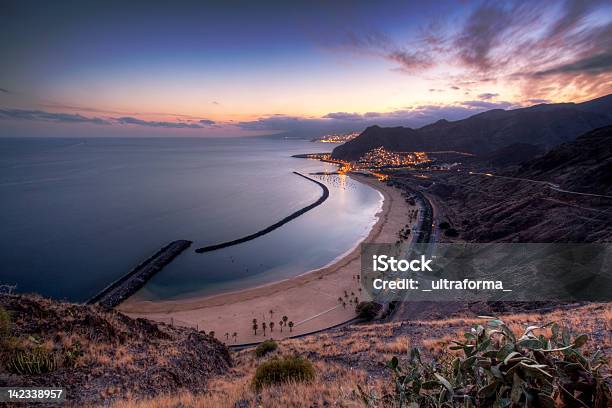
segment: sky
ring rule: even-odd
[[[492,108],[511,109],[541,103],[582,101],[612,93],[612,3],[604,1],[399,1],[187,1],[0,1],[0,136],[243,136],[285,132],[313,136],[331,132],[360,130],[370,125],[418,127],[440,119],[457,120]]]

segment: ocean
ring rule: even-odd
[[[171,241],[181,239],[194,241],[193,245],[159,273],[137,294],[144,299],[174,299],[221,293],[284,279],[324,266],[348,251],[367,235],[382,204],[382,196],[375,190],[342,175],[308,175],[314,173],[335,170],[335,166],[312,160],[292,158],[293,154],[330,151],[332,145],[301,140],[252,137],[219,139],[167,138],[0,139],[0,284],[16,284],[18,292],[35,292],[46,296],[78,302],[86,300]],[[195,254],[195,248],[239,238],[260,230],[318,199],[322,191],[318,185],[295,175],[295,170],[326,184],[331,196],[321,205],[267,235],[239,245],[203,254]]]

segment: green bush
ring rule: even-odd
[[[369,321],[375,318],[382,307],[381,305],[375,302],[367,301],[369,302],[361,302],[357,305],[355,310],[359,318],[361,318]]]
[[[277,343],[273,340],[269,339],[271,340],[266,340],[261,343],[257,346],[255,350],[255,354],[257,357],[261,357],[271,352],[276,350],[278,347]]]
[[[0,340],[5,339],[9,336],[10,332],[10,328],[11,324],[10,317],[9,313],[2,307],[0,307]]]
[[[416,405],[420,407],[544,407],[567,406],[605,408],[612,402],[612,388],[609,377],[603,368],[607,363],[607,357],[599,350],[588,356],[581,354],[580,349],[589,339],[584,333],[571,339],[569,328],[561,328],[555,323],[539,326],[529,326],[518,339],[500,319],[491,319],[486,328],[479,324],[459,339],[449,349],[462,351],[464,356],[454,358],[450,355],[431,363],[422,361],[418,349],[412,349],[405,365],[396,356],[387,364],[393,373],[395,393],[382,397],[387,401],[391,400],[398,406]],[[375,404],[378,399],[376,395],[369,395],[359,388],[362,397],[368,404]],[[549,326],[552,335],[548,338],[533,333]]]
[[[6,365],[7,370],[13,374],[26,375],[35,375],[47,373],[54,371],[58,366],[58,357],[53,353],[47,351],[40,347],[28,350],[23,350],[15,349],[8,357]]]
[[[289,382],[308,382],[314,379],[315,373],[311,362],[298,356],[280,358],[275,357],[263,363],[258,366],[252,381],[252,386],[258,391],[267,386]]]

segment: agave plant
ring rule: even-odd
[[[51,372],[57,369],[58,365],[58,359],[56,355],[39,347],[29,350],[16,350],[8,359],[6,366],[7,370],[12,373],[22,375],[37,375]]]
[[[529,326],[518,339],[510,328],[500,319],[490,318],[486,327],[479,324],[464,334],[464,338],[453,342],[450,349],[462,351],[463,356],[440,362],[423,362],[417,348],[412,349],[406,361],[402,362],[395,356],[388,364],[394,376],[395,393],[384,397],[378,402],[393,401],[393,406],[446,407],[553,407],[557,406],[606,408],[612,401],[612,386],[607,370],[602,369],[608,362],[600,350],[587,357],[580,350],[589,339],[585,333],[572,338],[568,328],[561,328],[555,323],[539,326]],[[360,390],[363,398],[367,403],[376,405],[371,396]],[[534,333],[549,327],[551,334],[548,338]]]

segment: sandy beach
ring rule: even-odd
[[[144,301],[138,298],[138,293],[117,306],[118,310],[132,317],[139,317],[172,324],[195,327],[208,332],[214,331],[217,338],[231,345],[261,341],[267,338],[276,338],[307,333],[340,324],[355,317],[355,303],[348,301],[356,297],[365,301],[365,292],[359,291],[359,281],[355,278],[360,272],[360,248],[356,248],[333,264],[283,281],[233,292],[210,296],[167,301]],[[409,211],[413,209],[403,198],[400,191],[372,177],[350,174],[352,178],[379,190],[384,197],[382,209],[377,215],[378,220],[362,243],[391,243],[397,240],[399,231],[409,220]],[[292,331],[286,326],[281,330],[279,322],[284,315],[295,324]],[[269,328],[271,322],[275,322],[273,332],[268,329],[264,338],[262,328],[264,321]],[[257,319],[259,328],[256,336],[252,329],[253,319]],[[346,301],[346,308],[338,299]]]

